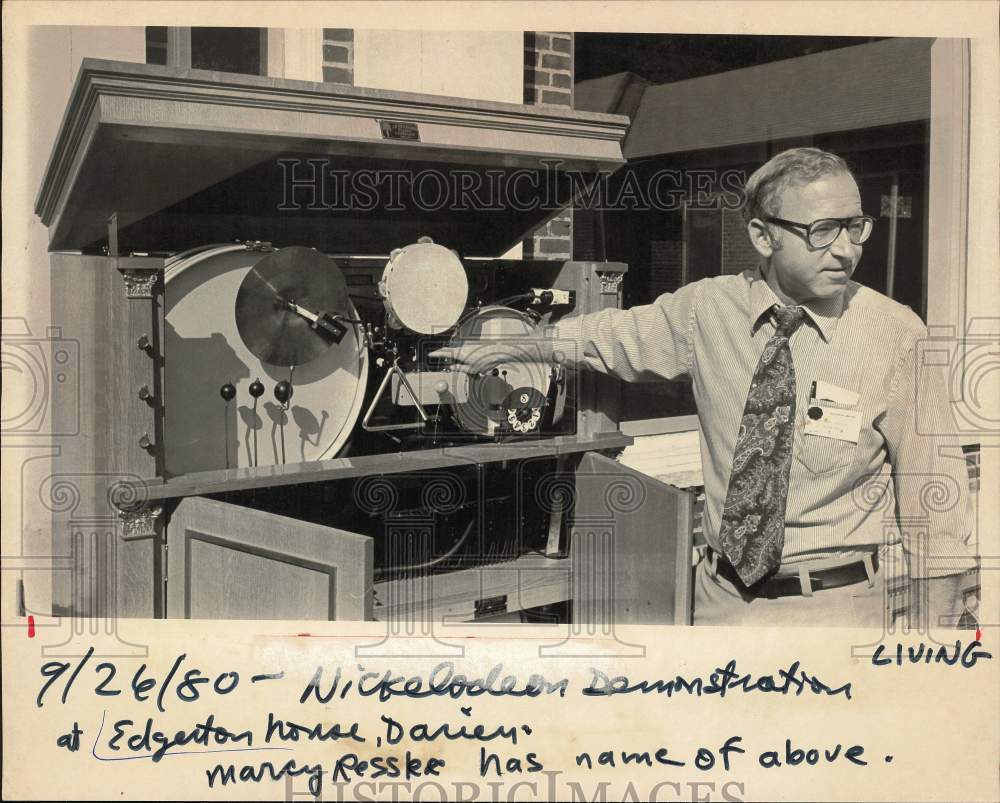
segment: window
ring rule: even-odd
[[[262,74],[262,65],[267,65],[262,53],[266,36],[266,29],[258,28],[234,28],[192,27],[190,34],[192,68],[244,74],[258,75]]]
[[[168,30],[166,26],[147,26],[145,30],[146,46],[146,64],[167,65],[167,52]]]
[[[145,31],[146,37],[146,63],[185,68],[191,68],[252,75],[265,75],[267,66],[267,29],[251,27],[183,27],[148,26]]]

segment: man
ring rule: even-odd
[[[927,605],[934,616],[962,613],[959,573],[973,567],[967,473],[960,453],[950,458],[941,454],[942,439],[920,434],[916,419],[919,408],[923,432],[948,433],[954,430],[942,373],[917,369],[915,353],[926,327],[910,309],[851,280],[875,221],[863,213],[858,186],[842,158],[810,147],[778,153],[747,181],[744,213],[749,237],[761,260],[758,270],[701,280],[631,310],[607,310],[561,322],[544,348],[563,351],[570,362],[631,381],[690,376],[703,434],[702,458],[706,497],[704,528],[709,552],[695,572],[694,624],[882,625],[884,610],[884,572],[877,550],[887,541],[886,512],[895,503],[911,578],[911,610]],[[946,502],[927,503],[934,489],[949,496]]]

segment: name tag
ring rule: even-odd
[[[812,401],[807,409],[803,434],[835,439],[857,444],[859,439],[861,423],[861,414],[855,410],[848,410]]]

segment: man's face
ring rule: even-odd
[[[822,248],[810,247],[804,230],[769,224],[780,245],[770,256],[769,282],[779,295],[797,303],[835,298],[844,293],[848,282],[861,257],[862,247],[851,243],[846,229],[842,229],[834,243]],[[846,218],[862,215],[860,194],[854,179],[845,172],[826,176],[807,184],[792,184],[785,189],[780,198],[780,210],[775,216],[807,225],[820,218]]]

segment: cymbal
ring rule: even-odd
[[[334,261],[311,248],[293,246],[277,250],[260,259],[247,274],[237,293],[235,312],[237,328],[246,347],[263,362],[277,366],[297,366],[314,360],[340,341],[347,328],[333,316],[346,316],[349,308],[346,280]]]

